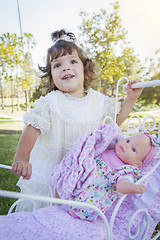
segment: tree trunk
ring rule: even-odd
[[[28,109],[30,109],[30,104],[31,94],[31,90],[28,90]]]
[[[12,107],[12,113],[14,113],[14,103],[13,96],[14,98],[13,85],[13,80],[11,80],[11,93]]]
[[[3,93],[3,89],[1,85],[1,100],[2,106],[2,110],[4,110],[4,102]]]
[[[4,104],[3,91],[2,83],[2,79],[0,77],[0,82],[1,94],[1,98],[2,106],[2,110],[4,110]]]
[[[20,111],[20,107],[19,94],[19,90],[17,88],[17,111]]]
[[[26,111],[27,113],[29,109],[28,104],[28,90],[25,90],[25,94],[26,106]]]

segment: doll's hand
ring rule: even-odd
[[[139,81],[134,81],[136,80],[132,81],[129,81],[127,87],[127,96],[134,101],[136,101],[139,96],[141,95],[143,88],[131,88],[131,85],[138,82]]]
[[[136,185],[136,189],[135,193],[140,194],[142,194],[147,191],[147,188],[143,185]]]
[[[26,160],[19,160],[15,161],[12,165],[12,171],[18,175],[24,176],[23,177],[23,179],[25,179],[29,180],[31,176],[32,172],[32,165]]]

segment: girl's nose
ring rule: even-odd
[[[69,69],[71,68],[67,65],[65,65],[63,69],[63,71],[71,70]]]

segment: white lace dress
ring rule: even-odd
[[[82,98],[72,98],[69,94],[58,91],[53,91],[35,102],[34,109],[31,109],[24,117],[24,121],[26,125],[31,125],[41,130],[41,134],[38,138],[32,151],[30,157],[30,162],[32,165],[32,170],[40,175],[32,174],[31,180],[26,180],[20,179],[17,184],[23,193],[36,194],[44,196],[50,196],[50,190],[47,184],[47,180],[49,181],[51,173],[56,165],[60,162],[66,153],[70,150],[77,139],[81,136],[85,134],[94,127],[99,124],[108,116],[114,118],[115,106],[115,100],[89,88],[87,95]],[[32,203],[29,201],[25,201],[17,207],[17,211],[28,211],[32,210]],[[37,202],[36,204],[36,208],[47,206],[47,203]],[[117,113],[120,109],[120,104],[118,104]]]

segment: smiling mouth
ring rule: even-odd
[[[71,74],[68,74],[64,76],[63,75],[62,80],[68,80],[73,78],[75,76]]]

